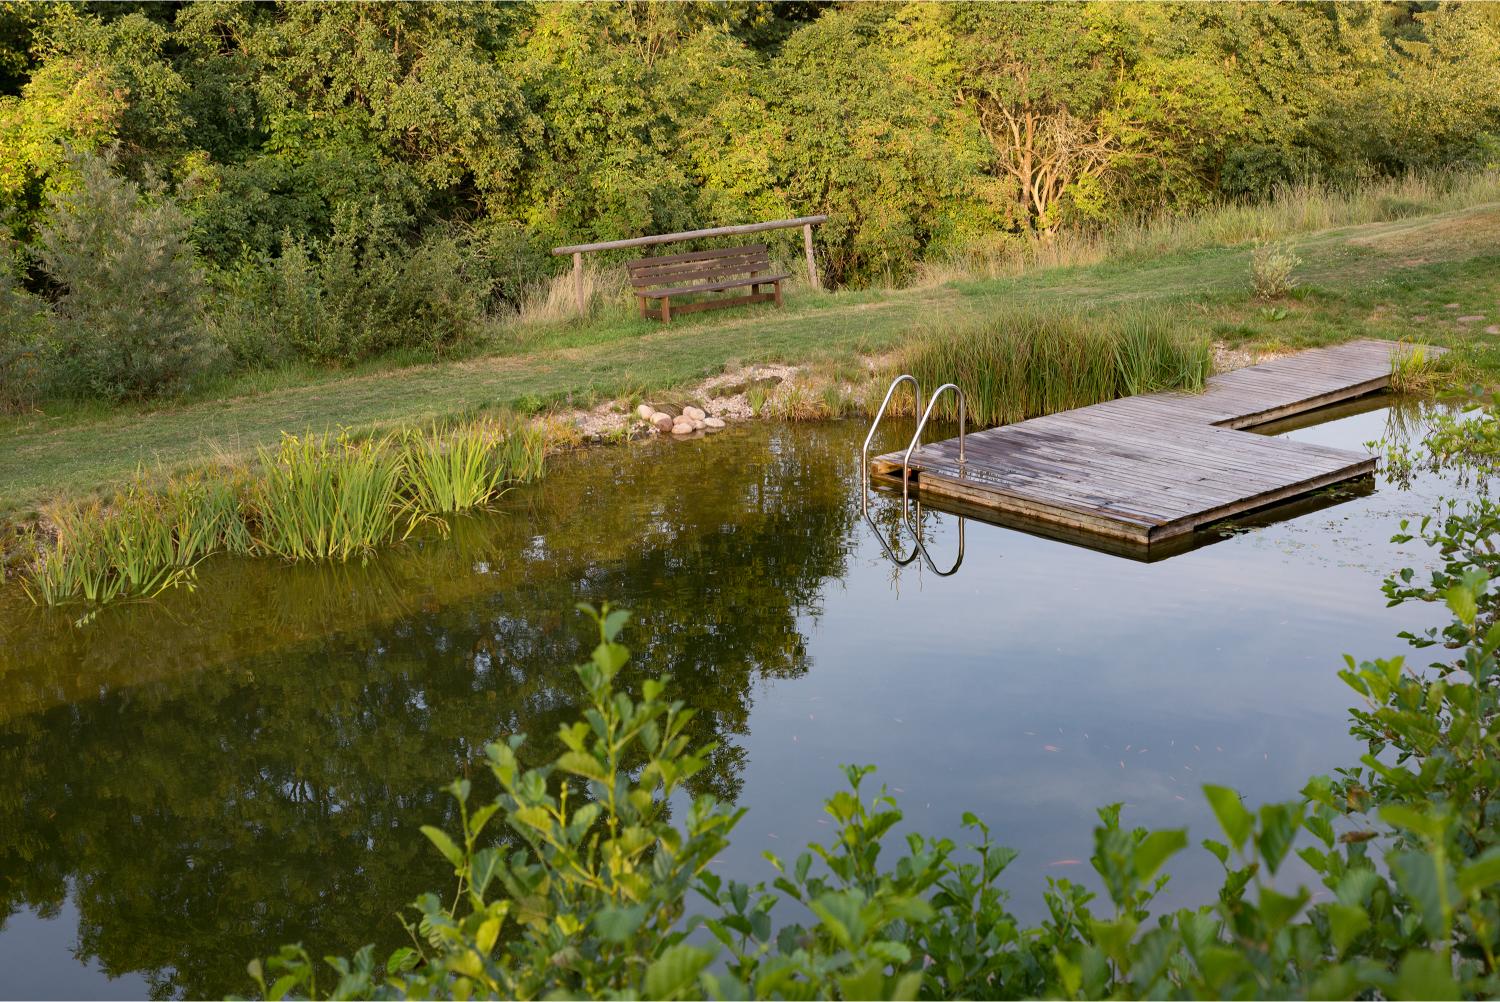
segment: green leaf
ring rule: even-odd
[[[652,999],[671,999],[686,996],[696,997],[699,993],[695,991],[697,977],[713,959],[713,952],[684,943],[679,943],[664,950],[656,960],[651,963],[646,972],[643,994]]]
[[[923,975],[920,971],[914,971],[903,975],[896,979],[887,997],[894,1002],[908,1002],[919,999]]]
[[[1204,785],[1203,791],[1232,846],[1237,849],[1242,848],[1250,834],[1253,826],[1253,817],[1244,807],[1237,792],[1229,788],[1212,785]]]
[[[1415,809],[1399,804],[1390,804],[1381,808],[1379,812],[1381,819],[1392,826],[1413,832],[1428,839],[1441,839],[1447,820],[1441,816],[1425,814]]]
[[[1327,914],[1334,944],[1339,954],[1343,954],[1358,936],[1370,926],[1369,914],[1363,909],[1336,902],[1327,905]]]
[[[1262,919],[1272,934],[1278,931],[1297,914],[1306,903],[1310,895],[1306,888],[1300,888],[1297,894],[1293,896],[1284,895],[1269,887],[1262,887],[1260,891],[1259,908]]]
[[[1229,853],[1229,847],[1223,843],[1210,839],[1204,839],[1201,843],[1202,846],[1213,854],[1221,863],[1227,865],[1227,861]]]
[[[1438,873],[1435,857],[1425,852],[1411,851],[1394,856],[1390,861],[1392,870],[1401,889],[1420,909],[1424,926],[1430,937],[1435,939],[1446,935],[1451,918],[1451,902],[1456,898],[1450,875]]]
[[[604,618],[602,627],[604,638],[610,641],[615,640],[632,615],[629,610],[618,609],[610,611]]]
[[[1260,809],[1260,830],[1256,837],[1256,846],[1270,873],[1275,874],[1290,848],[1298,827],[1300,812],[1288,804],[1267,804]]]
[[[411,970],[415,967],[418,957],[414,949],[407,947],[402,947],[393,951],[389,956],[386,963],[386,970],[388,974],[395,974]]]
[[[1188,842],[1187,829],[1170,829],[1152,832],[1135,847],[1133,861],[1137,876],[1142,881],[1150,879],[1170,856],[1185,848]]]
[[[1303,826],[1327,846],[1331,848],[1337,839],[1331,824],[1326,818],[1316,815],[1311,815],[1303,818]]]
[[[821,895],[808,906],[819,918],[832,937],[846,949],[853,949],[856,940],[863,934],[863,923],[860,917],[860,910],[863,904],[863,896],[855,891]]]
[[[1405,956],[1401,964],[1391,996],[1397,1000],[1455,999],[1460,997],[1459,988],[1452,975],[1450,961],[1443,954],[1425,951],[1413,951]]]
[[[839,977],[838,981],[842,997],[846,999],[879,999],[883,997],[884,978],[882,964],[878,962],[869,962],[853,973]]]
[[[640,927],[648,913],[648,909],[641,904],[624,907],[610,907],[602,910],[594,917],[594,925],[597,932],[606,941],[616,943],[626,943]]]
[[[433,843],[446,859],[457,869],[462,867],[464,858],[462,852],[447,834],[440,829],[430,825],[423,825],[420,829],[425,836]]]
[[[1457,881],[1460,892],[1466,896],[1485,889],[1500,881],[1500,847],[1493,847],[1463,867],[1458,874]]]
[[[469,819],[469,831],[471,838],[477,838],[488,822],[499,809],[500,805],[497,801],[475,810]]]
[[[469,878],[472,891],[482,898],[489,884],[501,871],[504,865],[503,854],[499,848],[487,847],[476,851],[470,861]]]

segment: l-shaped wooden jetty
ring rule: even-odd
[[[926,500],[955,499],[965,508],[1033,520],[1144,546],[1178,537],[1209,524],[1303,496],[1329,486],[1371,475],[1377,466],[1373,456],[1318,445],[1263,436],[1244,430],[1388,388],[1395,354],[1415,349],[1387,341],[1359,340],[1332,347],[1305,351],[1210,377],[1203,393],[1170,392],[1133,396],[968,434],[961,464],[958,438],[919,446],[911,455],[910,486]],[[903,452],[874,457],[870,470],[876,481],[901,484]],[[1424,346],[1429,358],[1442,350]]]

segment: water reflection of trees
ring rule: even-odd
[[[122,609],[75,633],[42,616],[11,617],[0,653],[0,887],[5,910],[55,910],[72,887],[80,917],[78,949],[111,973],[146,972],[161,994],[216,995],[242,988],[244,959],[280,941],[302,940],[315,950],[360,943],[376,932],[400,935],[390,913],[445,877],[416,827],[450,813],[439,787],[474,761],[484,740],[522,730],[545,746],[576,703],[571,671],[589,640],[571,605],[608,598],[635,609],[636,673],[671,671],[682,696],[699,708],[698,737],[722,745],[702,785],[727,798],[739,790],[741,755],[733,736],[745,730],[757,679],[794,677],[810,667],[797,619],[816,612],[821,583],[842,571],[854,510],[846,493],[851,434],[838,428],[749,431],[742,440],[601,452],[558,465],[542,486],[509,496],[504,514],[459,523],[451,540],[410,544],[363,568],[284,568],[256,562],[223,562],[205,570],[199,590],[154,608]]]

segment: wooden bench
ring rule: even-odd
[[[774,300],[777,307],[783,305],[781,282],[790,277],[787,273],[771,274],[772,267],[766,245],[757,244],[737,247],[692,252],[647,258],[629,262],[627,266],[642,317],[655,317],[668,324],[674,313],[687,313]],[[672,298],[701,293],[721,292],[749,287],[749,294],[690,302],[673,307]],[[653,313],[647,304],[653,299],[659,308]],[[773,287],[771,292],[760,291],[766,285]]]

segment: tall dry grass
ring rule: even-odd
[[[1011,277],[1033,270],[1086,265],[1185,250],[1271,240],[1332,227],[1391,221],[1412,216],[1452,210],[1500,199],[1500,170],[1431,172],[1348,185],[1311,181],[1279,185],[1268,200],[1255,203],[1222,203],[1195,212],[1161,213],[1103,229],[1070,231],[1029,238],[1002,237],[990,243],[980,243],[916,267],[916,285],[933,285],[963,279]]]
[[[1169,312],[1135,310],[1100,317],[1058,307],[1023,309],[998,316],[967,320],[917,332],[891,363],[890,376],[901,370],[913,374],[927,391],[951,381],[964,389],[971,420],[981,425],[998,425],[1109,400],[1124,395],[1170,389],[1200,390],[1212,370],[1212,345]],[[940,404],[940,415],[956,419],[957,401],[949,395]]]
[[[573,271],[569,270],[550,279],[536,284],[524,294],[514,322],[523,326],[555,324],[577,319],[580,315],[577,303],[577,286]],[[584,315],[591,317],[606,313],[623,313],[630,301],[628,280],[624,266],[604,267],[586,258],[583,267]]]

